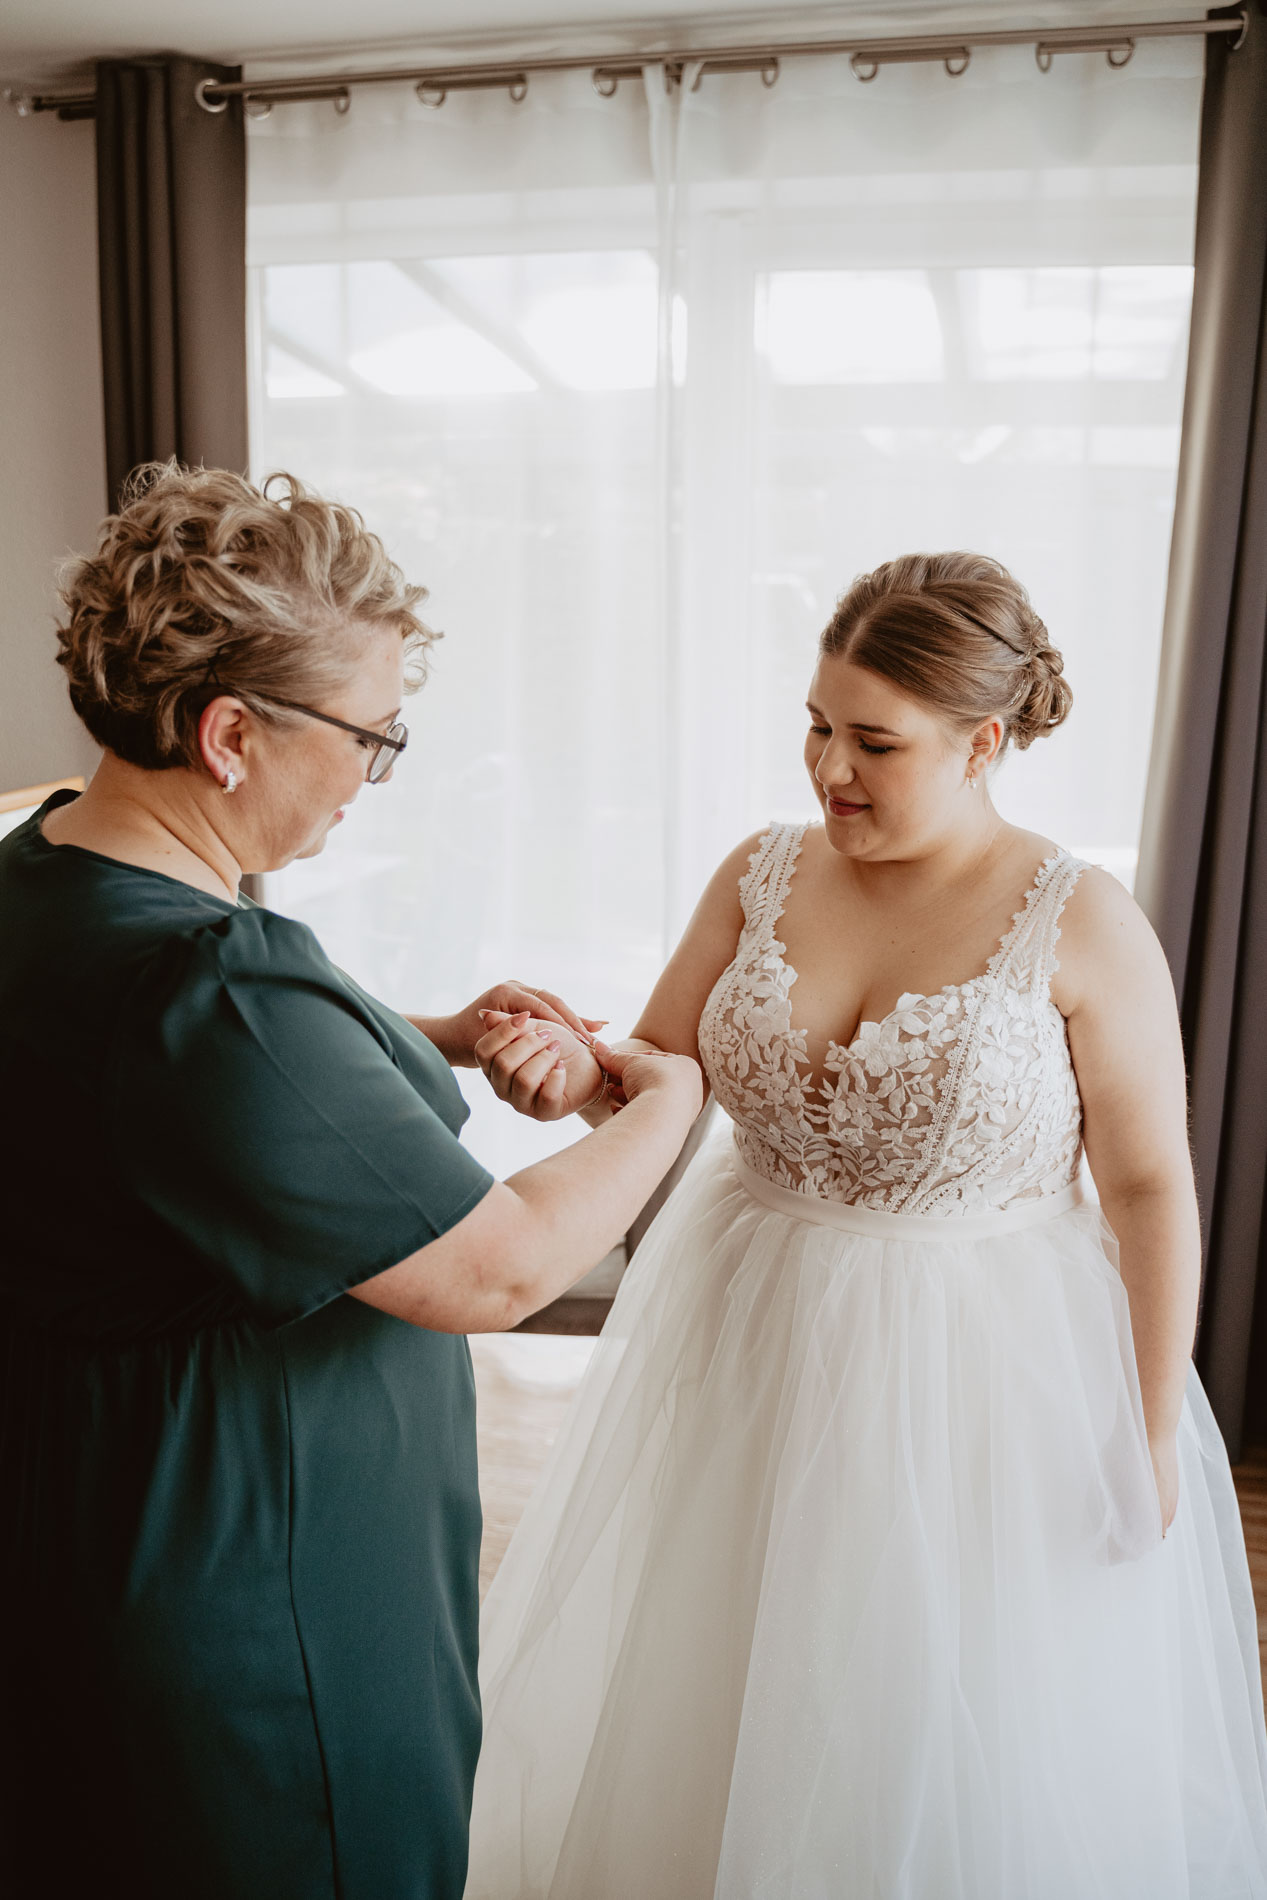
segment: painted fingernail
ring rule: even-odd
[[[557,1054],[561,1054],[561,1045],[556,1041],[550,1041],[546,1044],[549,1050]]]

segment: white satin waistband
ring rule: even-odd
[[[1040,1225],[1083,1204],[1087,1198],[1080,1180],[1060,1191],[995,1212],[971,1214],[908,1215],[823,1199],[772,1183],[752,1169],[735,1148],[732,1162],[739,1181],[752,1197],[775,1212],[843,1231],[876,1238],[945,1241],[973,1241],[1011,1234]]]

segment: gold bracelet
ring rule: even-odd
[[[598,1104],[603,1098],[607,1091],[610,1079],[606,1071],[600,1066],[601,1080],[599,1088],[593,1097],[585,1103],[578,1106],[574,1112],[581,1113]]]

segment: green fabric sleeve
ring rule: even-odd
[[[485,1195],[493,1179],[462,1146],[455,1131],[466,1114],[455,1082],[435,1050],[410,1029],[416,1048],[394,1033],[334,970],[305,926],[254,908],[167,943],[146,974],[116,1038],[114,1124],[118,1167],[130,1191],[215,1274],[233,1284],[252,1317],[266,1324],[285,1324],[409,1255],[459,1222]]]

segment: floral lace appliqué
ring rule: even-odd
[[[1061,911],[1084,866],[1064,851],[1056,852],[1040,869],[1022,907],[983,975],[930,996],[906,993],[880,1022],[864,1022],[847,1048],[830,1043],[821,1083],[810,1077],[804,1032],[792,1029],[790,990],[795,977],[775,932],[807,827],[775,825],[761,839],[740,887],[745,922],[734,959],[709,996],[700,1026],[700,1051],[715,1095],[733,1122],[744,1161],[773,1183],[818,1197],[905,1213],[969,1213],[996,1209],[1058,1190],[1076,1178],[1081,1159],[1081,1110],[1064,1021],[1049,994]]]

